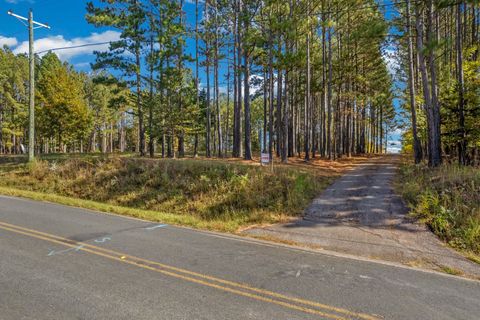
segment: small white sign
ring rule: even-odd
[[[269,164],[270,162],[270,158],[269,153],[261,153],[261,164]]]

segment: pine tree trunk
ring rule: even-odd
[[[331,129],[332,127],[332,86],[333,78],[332,55],[332,34],[331,27],[328,27],[328,80],[327,87],[328,85],[327,92],[327,143],[328,159],[331,160],[332,158],[332,149],[333,149]]]
[[[436,167],[442,163],[441,144],[441,130],[440,126],[441,122],[440,115],[440,108],[438,98],[437,80],[436,71],[435,54],[434,50],[429,50],[428,56],[430,73],[431,93],[432,124],[431,131],[432,138],[431,145],[431,166]],[[433,0],[429,0],[428,6],[427,23],[427,42],[432,44],[433,38],[433,25],[434,7]]]
[[[114,142],[113,135],[113,123],[110,123],[110,132],[109,134],[110,142],[109,144],[110,148],[109,152],[112,153],[114,152],[114,144],[113,140]]]
[[[244,144],[244,160],[252,160],[251,145],[251,125],[250,102],[250,90],[249,86],[250,68],[250,60],[248,50],[244,46],[244,108],[244,123],[245,121],[244,130],[245,139]],[[248,33],[248,24],[246,27]]]
[[[3,124],[4,108],[3,104],[0,104],[0,154],[4,154],[5,153],[3,141]]]
[[[107,141],[106,128],[106,124],[105,121],[102,125],[102,136],[101,151],[104,155],[107,151]]]
[[[215,47],[214,70],[215,87],[216,109],[216,120],[218,143],[217,147],[218,149],[218,158],[222,158],[223,156],[222,152],[223,148],[222,119],[220,110],[219,99],[219,71],[218,73],[219,57],[218,53],[219,49],[218,38],[219,37],[218,32],[218,9],[215,4],[215,41],[214,45]]]
[[[285,71],[284,97],[284,101],[283,124],[283,141],[282,146],[281,159],[283,163],[288,163],[289,137],[289,85],[288,80],[289,82],[289,72],[287,67]]]
[[[433,122],[432,101],[429,82],[426,63],[424,54],[423,35],[423,23],[422,14],[419,9],[417,4],[415,7],[417,42],[417,52],[420,74],[421,72],[422,86],[425,106],[427,119],[427,132],[428,138],[427,147],[428,151],[429,165],[433,165],[432,159],[433,133]]]
[[[137,38],[135,45],[135,52],[136,74],[136,104],[138,115],[139,144],[139,148],[140,156],[143,157],[145,156],[145,133],[143,124],[144,120],[143,110],[141,98],[141,51],[140,53],[141,43]],[[136,26],[137,32],[140,26]]]
[[[126,142],[125,123],[125,113],[122,112],[122,114],[120,124],[120,152],[122,153],[126,151]]]
[[[263,153],[266,151],[267,135],[268,119],[268,85],[267,70],[267,66],[264,66],[263,69],[263,121],[262,134],[262,138],[260,142],[260,152]]]
[[[457,62],[457,66],[458,95],[458,110],[459,128],[458,132],[459,136],[458,143],[458,153],[459,163],[463,165],[467,165],[467,144],[465,132],[465,116],[464,81],[463,62],[462,31],[462,19],[461,15],[462,1],[457,5],[456,16],[456,27],[457,31],[456,38]],[[465,13],[467,10],[466,6],[464,6]],[[465,23],[466,26],[466,20]]]
[[[282,98],[283,75],[283,72],[284,71],[279,68],[277,71],[278,78],[277,79],[277,83],[276,116],[276,153],[277,157],[280,157],[280,152],[282,147],[281,143],[282,143],[282,108],[282,101],[281,96]]]
[[[241,1],[237,0],[235,7],[235,24],[236,28],[235,39],[235,46],[234,51],[236,51],[235,58],[236,67],[235,69],[236,87],[235,85],[236,99],[236,103],[234,106],[234,126],[233,149],[233,157],[242,157],[241,120],[242,98],[241,86],[242,88],[242,78],[241,61],[242,51],[241,38],[241,34],[240,27],[241,29],[240,13]]]
[[[227,70],[227,93],[226,110],[226,114],[224,136],[224,150],[223,152],[224,156],[228,157],[230,139],[229,138],[230,126],[229,120],[230,122],[230,93],[231,89],[230,84],[231,86],[230,73],[230,66],[228,63]],[[229,47],[227,44],[227,51],[229,51],[228,48]]]
[[[153,125],[153,90],[154,92],[153,74],[154,70],[153,59],[154,50],[153,45],[153,33],[150,39],[150,55],[152,60],[149,64],[150,73],[149,82],[149,101],[148,112],[149,110],[148,119],[148,130],[149,140],[148,145],[149,153],[150,157],[154,158],[154,148]]]
[[[206,53],[207,51],[206,58],[206,78],[207,86],[206,107],[206,157],[209,158],[211,157],[211,146],[210,142],[211,134],[211,124],[210,95],[210,70],[209,66],[210,64],[208,44],[206,42],[206,48],[207,46]]]
[[[415,99],[416,89],[415,91],[414,69],[414,65],[413,48],[411,27],[410,10],[410,1],[408,0],[406,2],[407,37],[408,45],[408,60],[409,68],[408,72],[409,88],[410,99],[411,119],[413,142],[414,155],[415,163],[420,163],[423,157],[422,152],[420,141],[418,137],[417,126],[416,103]]]
[[[273,36],[271,32],[269,35],[269,60],[268,64],[269,72],[268,70],[269,88],[269,121],[268,127],[269,125],[269,131],[268,129],[269,134],[268,145],[269,143],[268,149],[270,161],[274,160],[273,159],[273,136],[274,127],[273,129],[274,121],[274,85],[273,62]]]
[[[325,1],[322,1],[322,102],[321,109],[322,119],[321,123],[322,127],[321,146],[321,156],[326,158],[327,152],[327,122],[326,118],[327,114],[328,99],[327,86],[327,70],[326,66],[327,60],[326,56],[327,52],[326,45],[327,41],[326,36],[326,15],[324,11],[325,9]]]
[[[200,107],[199,83],[199,36],[198,38],[199,32],[199,4],[198,0],[195,0],[195,66],[196,64],[195,73],[195,80],[196,108],[199,109]],[[195,159],[198,155],[198,139],[199,141],[198,133],[195,133],[194,140],[194,149],[193,156]]]
[[[309,118],[311,107],[311,97],[310,86],[311,78],[310,71],[310,35],[307,31],[306,42],[306,93],[305,91],[306,99],[304,115],[304,143],[305,161],[310,161],[310,139]]]

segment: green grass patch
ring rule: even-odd
[[[430,227],[432,231],[451,246],[475,255],[480,255],[480,169],[472,167],[463,167],[455,165],[444,165],[438,168],[429,168],[422,165],[404,164],[400,169],[397,185],[399,191],[412,210],[411,214],[423,221]]]
[[[468,253],[466,256],[469,260],[478,264],[480,264],[480,257],[479,255],[471,254],[473,253]]]
[[[444,272],[451,275],[462,275],[463,273],[463,272],[454,268],[453,268],[446,266],[442,266],[441,269]]]
[[[186,159],[180,160],[158,159],[152,160],[127,157],[104,157],[98,156],[69,158],[52,156],[29,165],[15,158],[0,160],[0,193],[15,196],[19,196],[108,212],[112,212],[150,220],[220,231],[233,232],[248,225],[281,222],[302,213],[304,208],[336,177],[314,169],[289,167],[277,168],[273,174],[269,168],[227,162]]]

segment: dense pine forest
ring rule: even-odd
[[[265,152],[286,162],[291,157],[336,159],[357,154],[387,152],[388,135],[399,128],[403,131],[403,150],[414,154],[416,162],[426,161],[432,166],[454,161],[463,164],[479,164],[480,114],[479,1],[429,0],[425,1],[321,0],[258,1],[254,0],[195,0],[195,12],[186,12],[184,0],[100,0],[87,3],[87,23],[121,32],[121,40],[110,43],[109,51],[97,53],[90,73],[77,72],[68,62],[62,62],[54,52],[36,56],[36,153],[135,152],[142,156],[181,157],[189,156],[254,158]],[[23,153],[28,143],[28,56],[14,54],[7,46],[0,50],[0,154]]]

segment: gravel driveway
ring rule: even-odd
[[[289,223],[245,230],[250,235],[286,240],[300,245],[340,252],[358,256],[401,263],[413,266],[445,271],[450,267],[450,272],[455,271],[478,278],[480,277],[480,265],[473,263],[445,245],[423,225],[416,222],[407,216],[408,211],[401,198],[394,193],[392,182],[400,160],[399,156],[388,155],[372,159],[348,172],[329,187],[306,209],[304,217]]]

